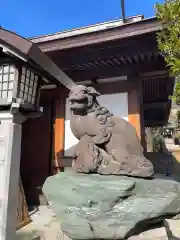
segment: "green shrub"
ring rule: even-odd
[[[172,97],[176,102],[178,104],[180,104],[180,0],[166,0],[164,4],[156,4],[156,12],[157,18],[161,21],[162,21],[163,26],[163,30],[157,33],[157,40],[159,49],[162,54],[163,55],[168,67],[170,68],[170,71],[171,75],[176,77],[176,82],[174,90],[174,93]]]

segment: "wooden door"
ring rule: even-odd
[[[42,186],[47,177],[50,175],[51,156],[52,150],[52,131],[53,127],[52,116],[52,104],[44,104],[43,109],[44,107],[43,114],[40,118],[34,119],[30,119],[24,123],[23,127],[22,140],[22,145],[21,168],[21,177],[28,205],[32,206],[42,204],[43,199],[43,195],[41,191]]]

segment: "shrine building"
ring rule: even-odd
[[[93,86],[101,95],[98,100],[100,104],[108,108],[112,113],[125,119],[131,123],[135,128],[146,153],[145,127],[159,126],[167,124],[171,105],[169,97],[173,93],[174,80],[169,74],[169,70],[166,66],[165,62],[158,50],[156,39],[156,33],[162,29],[162,24],[155,18],[150,18],[146,19],[141,15],[137,16],[129,17],[125,21],[121,20],[112,21],[72,30],[35,37],[28,39],[34,43],[63,71],[76,83]],[[23,129],[21,168],[22,179],[27,198],[28,204],[39,204],[45,201],[41,192],[41,188],[46,178],[50,175],[62,171],[71,166],[73,149],[77,142],[70,129],[69,108],[67,99],[69,90],[64,86],[49,85],[48,82],[41,90],[41,106],[45,109],[41,118],[29,120],[24,124]]]

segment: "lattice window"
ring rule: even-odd
[[[25,103],[29,103],[33,104],[35,103],[36,93],[38,81],[38,75],[28,70],[27,68],[23,67],[22,68],[21,82],[20,84],[19,97],[24,100]]]
[[[15,66],[10,64],[4,64],[0,66],[0,98],[3,99],[8,100],[6,101],[11,102],[12,100],[12,93],[14,80],[15,74]]]

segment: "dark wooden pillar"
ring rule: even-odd
[[[148,152],[147,151],[147,144],[146,137],[145,126],[144,115],[143,100],[143,83],[142,81],[144,80],[139,80],[139,98],[140,112],[140,116],[141,132],[141,144],[144,150],[144,153]]]
[[[143,148],[146,153],[146,148],[145,129],[144,120],[143,101],[143,93],[142,82],[140,79],[136,78],[135,78],[132,80],[136,82],[136,83],[133,88],[129,90],[128,95],[128,115],[129,121],[135,128],[141,142]]]
[[[137,77],[133,76],[135,77],[130,76],[132,77],[128,77],[128,81],[129,83],[132,82],[133,84],[134,85],[129,85],[128,94],[128,117],[129,121],[134,127],[135,128],[138,135],[141,140],[141,127],[140,114],[140,110],[139,93],[139,86]]]

